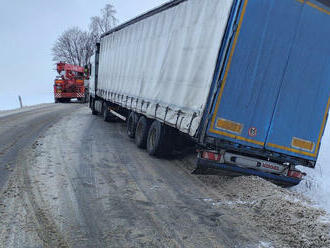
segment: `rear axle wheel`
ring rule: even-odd
[[[167,155],[171,152],[172,148],[171,133],[169,129],[163,124],[158,121],[154,121],[151,126],[149,130],[147,141],[147,150],[150,155],[157,156],[163,156]]]
[[[127,133],[128,137],[133,138],[135,138],[135,133],[138,120],[138,115],[134,112],[132,111],[129,116],[127,120],[127,124],[126,129],[127,127]]]
[[[143,116],[141,116],[136,126],[135,135],[135,141],[136,145],[140,148],[146,148],[147,138],[148,137],[149,125],[147,118]]]

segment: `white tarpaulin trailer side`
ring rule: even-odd
[[[105,99],[164,122],[194,137],[200,124],[212,82],[220,47],[232,6],[234,0],[186,0],[175,6],[113,32],[103,37],[101,41],[97,95]]]

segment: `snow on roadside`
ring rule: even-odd
[[[330,121],[327,126],[322,140],[322,144],[320,150],[319,158],[315,169],[312,169],[304,167],[300,167],[299,169],[307,173],[304,181],[299,185],[293,188],[293,190],[301,193],[313,200],[315,205],[320,207],[326,210],[330,215],[330,152]]]
[[[46,107],[48,107],[53,104],[50,103],[46,104],[45,102],[45,104],[41,104],[30,106],[23,107],[22,109],[18,108],[19,109],[7,110],[0,110],[0,118],[19,113],[27,112],[28,111],[40,109]]]
[[[314,247],[323,248],[330,247],[330,227],[329,216],[321,209],[313,207],[310,201],[300,194],[280,187],[262,179],[257,177],[238,177],[234,178],[214,176],[198,176],[204,183],[213,188],[218,192],[217,199],[205,199],[206,202],[220,208],[225,207],[229,207],[238,212],[245,221],[259,228],[263,231],[264,236],[271,240],[269,247],[288,247],[292,248],[309,247]]]
[[[239,214],[241,219],[260,229],[265,239],[255,247],[294,248],[309,247],[326,248],[330,247],[330,215],[325,211],[317,207],[308,197],[294,190],[285,189],[263,179],[256,177],[238,177],[234,178],[223,176],[207,176],[199,175],[198,178],[208,187],[213,189],[216,193],[214,199],[203,199],[203,201],[217,208],[228,208]],[[192,156],[185,159],[184,168],[191,172],[194,167],[194,158]]]

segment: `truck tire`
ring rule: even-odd
[[[158,121],[154,121],[151,126],[148,133],[147,144],[147,151],[149,155],[156,156],[165,156],[169,154],[171,150],[171,138],[170,140],[171,133],[167,130],[166,126]]]
[[[133,138],[131,139],[135,138],[135,133],[138,120],[138,115],[134,112],[132,111],[129,116],[127,120],[127,126],[126,124],[127,132],[128,137]]]
[[[92,115],[97,115],[98,113],[95,108],[95,101],[93,98],[91,104]]]
[[[146,117],[142,116],[141,116],[138,121],[136,126],[135,135],[135,142],[137,146],[138,147],[144,149],[142,148],[146,148],[147,139],[148,135],[149,127],[150,126]]]

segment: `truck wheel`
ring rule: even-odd
[[[95,108],[95,100],[93,99],[91,103],[92,116],[93,115],[97,115],[98,113]]]
[[[150,155],[155,156],[164,156],[170,153],[171,149],[170,138],[170,132],[167,132],[166,126],[161,123],[158,121],[154,121],[151,126],[149,130],[147,141],[147,150]]]
[[[127,120],[127,133],[128,137],[133,138],[135,138],[135,134],[138,118],[137,114],[136,113],[132,111],[129,116]]]
[[[147,139],[149,128],[149,124],[147,118],[143,116],[141,116],[136,126],[135,135],[135,141],[136,145],[140,148],[146,148]]]

